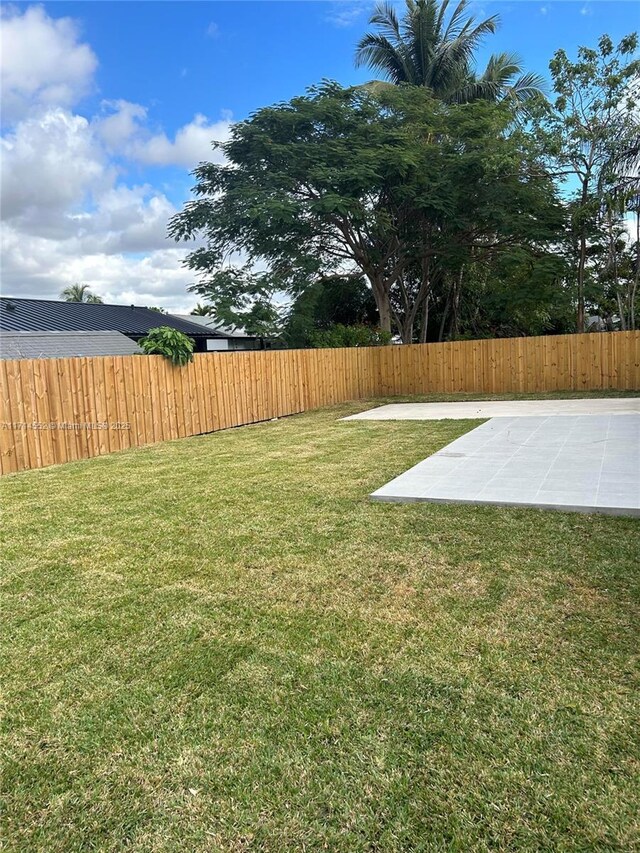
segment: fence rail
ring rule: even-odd
[[[199,354],[187,367],[174,367],[160,356],[128,356],[0,361],[0,470],[2,474],[102,455],[130,447],[199,434],[279,417],[354,399],[440,392],[466,392],[491,393],[640,388],[640,332],[618,332],[368,348]]]

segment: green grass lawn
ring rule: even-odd
[[[364,405],[351,405],[4,478],[2,668],[4,675],[4,851],[380,851],[629,851],[640,846],[638,757],[638,564],[640,524],[632,519],[506,508],[369,502],[367,494],[479,422],[336,422]]]

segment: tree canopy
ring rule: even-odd
[[[228,258],[243,252],[251,265],[259,262],[267,267],[269,285],[295,296],[320,275],[362,273],[373,290],[382,330],[397,332],[405,342],[413,339],[418,326],[426,331],[428,303],[435,290],[472,260],[477,264],[515,247],[535,261],[562,227],[563,215],[551,180],[530,137],[514,127],[511,106],[480,101],[467,104],[443,104],[418,87],[390,87],[375,91],[327,82],[288,102],[263,109],[233,127],[230,140],[221,145],[227,164],[202,163],[195,171],[195,198],[170,222],[170,234],[178,240],[202,237],[205,244],[188,254],[187,264],[200,279],[194,289],[201,297],[220,290],[221,275],[228,280],[238,273],[224,264]]]
[[[476,21],[466,0],[407,0],[402,15],[389,3],[379,3],[356,50],[356,61],[381,73],[385,80],[347,88],[327,80],[287,102],[265,107],[232,127],[230,139],[220,146],[223,163],[201,163],[195,171],[194,198],[170,221],[169,232],[176,240],[199,240],[185,261],[197,279],[190,289],[204,300],[203,308],[220,322],[310,343],[314,333],[330,330],[314,314],[322,282],[339,282],[341,300],[348,301],[350,282],[363,280],[375,304],[379,328],[404,342],[584,330],[596,314],[606,327],[634,328],[640,271],[640,64],[635,33],[615,44],[603,35],[596,48],[580,47],[574,60],[560,49],[550,63],[554,102],[543,97],[541,78],[523,72],[519,59],[507,51],[491,56],[483,72],[477,69],[476,55],[485,38],[496,32],[498,16]],[[374,327],[375,323],[334,319],[332,325]],[[634,238],[627,215],[633,211],[636,217]],[[324,337],[335,341],[349,333]]]
[[[576,331],[584,331],[586,306],[590,304],[598,310],[599,297],[606,301],[605,293],[613,288],[623,328],[635,328],[635,297],[637,278],[629,291],[618,275],[618,243],[623,237],[623,217],[626,212],[635,209],[640,215],[640,159],[640,61],[636,57],[638,39],[635,33],[624,38],[615,46],[607,35],[600,37],[597,49],[579,47],[575,62],[562,50],[557,51],[550,64],[555,100],[540,120],[546,139],[548,153],[560,177],[566,180],[570,223],[570,241],[568,249],[576,285]],[[602,253],[597,247],[605,244],[608,264],[601,264]],[[636,248],[636,262],[640,267],[640,244]]]

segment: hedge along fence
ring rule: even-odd
[[[7,473],[97,456],[123,449],[253,423],[355,399],[441,392],[468,392],[489,393],[640,388],[640,332],[618,332],[367,348],[197,354],[187,367],[174,367],[160,355],[0,361],[0,472]]]

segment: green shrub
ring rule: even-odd
[[[364,347],[387,345],[391,340],[391,334],[382,330],[365,325],[350,325],[336,324],[327,329],[317,330],[310,333],[310,342],[312,347],[321,348]]]
[[[140,346],[146,354],[159,354],[171,360],[172,364],[182,366],[192,361],[195,341],[184,333],[168,326],[163,326],[150,329],[147,335],[138,342]]]

